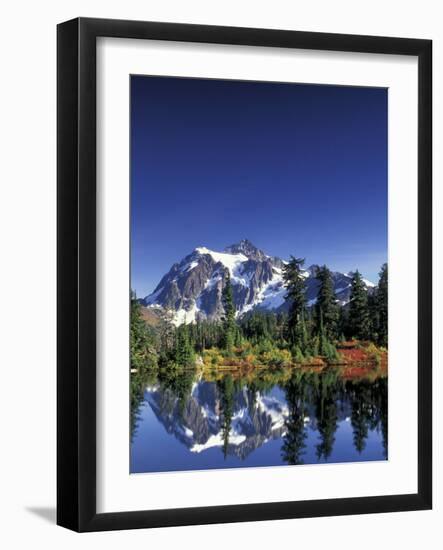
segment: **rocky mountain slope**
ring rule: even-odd
[[[288,307],[285,298],[286,290],[283,284],[282,271],[285,262],[280,258],[267,255],[247,240],[243,240],[238,243],[227,247],[223,252],[216,252],[200,246],[179,262],[174,264],[161,280],[153,292],[140,302],[148,308],[160,308],[172,311],[175,324],[189,323],[199,319],[219,319],[223,313],[222,294],[226,275],[229,271],[237,317],[257,307],[272,310],[276,310]],[[332,272],[334,287],[338,302],[343,306],[349,299],[352,274]],[[303,274],[306,279],[308,305],[314,305],[319,283],[315,277],[318,267],[312,264]],[[374,287],[372,283],[365,281],[368,288]]]

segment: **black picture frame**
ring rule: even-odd
[[[150,22],[80,18],[58,24],[57,35],[58,60],[57,65],[57,179],[58,183],[57,302],[57,348],[57,524],[78,532],[122,529],[311,517],[430,509],[432,505],[432,170],[432,44],[431,40],[332,34]],[[96,41],[97,37],[112,37],[352,52],[410,55],[418,58],[418,393],[418,490],[415,494],[236,505],[112,513],[96,513],[96,185]]]

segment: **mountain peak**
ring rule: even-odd
[[[310,275],[310,276],[315,277],[320,269],[320,266],[317,264],[313,264],[304,270]]]
[[[178,325],[204,319],[222,319],[224,312],[222,294],[225,283],[225,275],[229,271],[236,313],[238,317],[256,308],[282,311],[288,308],[282,270],[285,264],[280,258],[267,255],[246,238],[220,252],[201,246],[196,248],[180,262],[173,264],[169,272],[165,274],[153,292],[141,301],[146,307],[161,308],[174,312],[174,323]],[[342,306],[349,302],[352,278],[348,275],[336,272],[331,272],[337,300]],[[309,307],[316,302],[319,282],[316,278],[318,266],[312,265],[301,272],[306,282],[306,297]],[[374,285],[364,279],[365,286],[370,290]]]
[[[225,252],[232,254],[243,254],[247,257],[251,259],[262,259],[266,257],[263,251],[257,248],[250,240],[246,239],[242,239],[242,240],[225,248]]]

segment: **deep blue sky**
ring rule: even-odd
[[[290,254],[305,257],[307,266],[313,263],[326,264],[332,269],[346,272],[357,268],[368,278],[376,282],[381,264],[387,260],[387,89],[136,76],[131,76],[131,253],[132,287],[140,298],[151,292],[174,262],[179,261],[198,245],[219,250],[246,237],[268,254],[288,258]]]

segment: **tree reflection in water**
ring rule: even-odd
[[[306,403],[308,396],[308,386],[304,376],[301,371],[296,371],[286,385],[285,388],[289,414],[285,424],[286,432],[283,437],[282,454],[283,461],[289,464],[298,464],[302,463],[302,455],[305,448],[305,440],[307,436],[305,425],[305,416],[307,412]]]
[[[350,431],[348,446],[364,459],[368,438],[378,434],[380,453],[386,459],[388,450],[387,407],[387,376],[372,365],[365,376],[347,378],[340,369],[329,368],[322,371],[305,369],[258,370],[254,372],[224,372],[199,373],[193,370],[174,371],[168,370],[143,376],[131,375],[131,442],[135,440],[142,421],[141,412],[144,406],[149,406],[154,413],[157,425],[163,425],[169,437],[173,437],[195,455],[219,448],[225,460],[248,461],[250,456],[269,441],[280,441],[280,458],[275,456],[272,463],[290,464],[315,463],[332,461],[339,427],[348,425]]]

